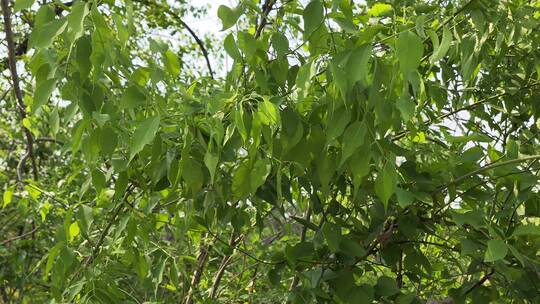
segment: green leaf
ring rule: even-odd
[[[259,159],[255,161],[247,160],[240,164],[234,173],[232,185],[233,196],[238,199],[244,198],[250,194],[255,192],[266,180],[266,178],[270,172],[271,166],[267,159]]]
[[[329,184],[335,172],[336,168],[336,160],[333,154],[325,154],[320,156],[322,157],[317,160],[316,167],[317,165],[317,175],[322,186],[323,192],[327,192]]]
[[[300,116],[294,110],[288,107],[281,112],[282,131],[281,133],[282,153],[285,154],[298,144],[302,138],[304,131],[303,125]]]
[[[176,55],[175,53],[170,50],[166,50],[164,54],[164,61],[165,67],[167,71],[172,77],[173,78],[177,78],[180,72],[180,61]]]
[[[92,183],[98,194],[106,185],[106,179],[104,175],[100,170],[94,169],[92,172],[91,177],[92,175]]]
[[[396,294],[399,293],[399,289],[396,282],[393,278],[387,276],[383,276],[378,279],[375,289],[376,294],[383,296],[391,296]]]
[[[49,47],[52,43],[55,37],[59,35],[63,32],[67,25],[66,18],[52,20],[42,26],[38,27],[34,27],[34,29],[30,35],[29,42],[29,47],[38,49],[41,48],[45,48]]]
[[[120,100],[120,105],[124,108],[133,108],[142,104],[146,102],[146,97],[144,93],[136,86],[129,86],[124,92]]]
[[[370,171],[370,166],[371,154],[369,150],[369,146],[366,145],[358,150],[350,157],[349,162],[349,167],[351,171],[353,179],[353,183],[356,191],[358,191],[360,187],[362,180]]]
[[[308,40],[312,33],[316,31],[322,24],[324,20],[324,8],[320,0],[312,0],[306,7],[303,12],[304,30],[304,40]]]
[[[435,50],[430,58],[430,61],[432,64],[438,61],[443,58],[446,54],[449,48],[452,41],[452,34],[449,29],[445,26],[443,29],[443,33],[442,40],[438,48]]]
[[[368,284],[363,284],[359,286],[355,286],[347,292],[350,294],[344,300],[351,304],[366,303],[372,303],[373,301],[374,295],[374,291],[373,287]]]
[[[374,17],[386,16],[391,14],[393,10],[392,6],[390,4],[382,3],[376,3],[368,10],[368,15]]]
[[[80,230],[79,226],[77,222],[73,222],[69,227],[69,240],[72,241],[76,238],[75,237],[79,235],[80,231]]]
[[[197,161],[190,157],[183,157],[180,164],[181,174],[189,190],[194,194],[198,192],[202,188],[204,181],[204,177],[203,172],[201,167]]]
[[[404,75],[407,75],[411,72],[417,69],[421,61],[423,54],[423,44],[421,39],[417,35],[410,31],[407,31],[400,34],[397,41],[396,48],[396,52],[400,67],[401,70]]]
[[[346,70],[348,79],[352,85],[359,81],[366,86],[369,72],[369,63],[371,56],[372,49],[370,45],[364,45],[354,49],[349,56],[345,70]]]
[[[398,203],[399,204],[401,208],[405,208],[409,206],[414,201],[414,197],[412,193],[404,189],[398,188],[396,188],[396,195]]]
[[[56,79],[47,79],[38,83],[34,92],[34,101],[32,105],[32,112],[34,112],[44,105],[47,104],[52,93],[55,88],[56,83]]]
[[[333,252],[338,252],[339,250],[340,245],[341,241],[341,228],[338,226],[332,223],[328,222],[324,222],[323,226],[322,227],[322,233],[330,250]]]
[[[327,138],[326,143],[328,144],[332,143],[333,140],[342,135],[345,129],[349,123],[351,119],[351,111],[345,107],[340,107],[332,113],[327,124],[326,131],[326,136]]]
[[[209,171],[211,179],[212,184],[215,176],[215,172],[219,161],[219,156],[215,150],[213,142],[214,141],[210,141],[206,152],[204,158],[204,162]]]
[[[134,133],[130,145],[130,160],[132,160],[134,156],[142,150],[144,146],[152,142],[159,128],[160,120],[160,116],[155,116],[146,119],[138,124],[137,128]]]
[[[81,75],[80,74],[81,79],[87,78],[92,68],[92,64],[90,60],[92,49],[91,39],[87,36],[83,36],[77,41],[76,46],[74,57],[76,61],[76,64],[79,70]]]
[[[231,32],[231,34],[227,35],[227,36],[224,41],[224,48],[228,55],[235,60],[240,60],[242,57],[237,45],[234,39],[234,37]]]
[[[15,13],[25,9],[27,9],[29,8],[34,4],[35,0],[16,0],[14,6],[14,11]]]
[[[67,17],[67,35],[72,45],[78,38],[82,36],[83,32],[84,18],[88,15],[89,11],[87,2],[82,1],[78,1],[72,6],[71,13]]]
[[[247,59],[248,58],[254,58],[255,53],[257,50],[257,42],[254,37],[254,36],[249,33],[245,32],[241,32],[237,34],[238,44],[239,48],[243,51]]]
[[[342,238],[342,239],[339,246],[340,248],[340,252],[341,252],[346,255],[352,257],[363,257],[365,256],[367,252],[366,251],[359,240],[357,240],[349,238]]]
[[[49,273],[51,270],[54,264],[54,262],[60,251],[62,249],[66,246],[64,242],[59,242],[51,248],[48,252],[48,255],[46,264],[45,269],[43,274],[43,278],[46,282]]]
[[[266,159],[259,159],[254,163],[252,171],[250,174],[251,178],[250,182],[251,192],[253,193],[265,182],[267,177],[270,172],[271,168],[271,166],[270,162]]]
[[[138,67],[132,74],[130,78],[131,81],[135,83],[139,86],[144,87],[147,83],[150,78],[150,69],[145,67]]]
[[[534,236],[540,236],[540,226],[539,226],[532,224],[528,224],[526,225],[521,225],[517,227],[516,228],[513,233],[512,236],[529,236],[527,235]]]
[[[353,154],[364,142],[364,138],[366,133],[366,125],[359,121],[357,121],[348,126],[343,135],[342,155],[338,167],[341,167]]]
[[[410,121],[414,114],[415,110],[415,103],[411,100],[409,96],[405,94],[405,95],[398,99],[396,106],[400,112],[404,122],[406,122]]]
[[[304,96],[311,84],[311,79],[316,73],[316,66],[313,61],[310,60],[305,64],[301,66],[298,72],[296,80],[296,85],[297,87],[303,95],[301,96]]]
[[[281,57],[286,55],[289,51],[289,41],[286,36],[281,33],[277,32],[275,32],[274,34],[273,32],[271,39],[272,45],[278,57]]]
[[[285,254],[287,258],[291,264],[295,264],[299,259],[305,260],[313,254],[314,250],[314,248],[313,243],[309,242],[301,242],[291,246],[292,245],[287,245],[285,249]]]
[[[48,23],[52,21],[53,21],[56,16],[55,12],[52,5],[41,5],[37,12],[35,16],[34,23],[34,27],[43,27]]]
[[[233,26],[237,21],[241,15],[242,14],[242,10],[238,7],[232,8],[232,9],[227,6],[223,5],[220,5],[217,13],[219,18],[221,19],[223,27],[222,27],[221,31],[223,31]]]
[[[82,136],[84,132],[90,123],[90,120],[82,120],[77,123],[74,128],[73,136],[71,142],[72,153],[76,153],[80,148],[82,141]]]
[[[463,213],[452,212],[451,214],[453,219],[457,224],[462,226],[466,224],[472,225],[474,227],[478,229],[479,228],[483,226],[483,222],[484,216],[481,210],[475,210]]]
[[[51,134],[54,138],[58,132],[60,127],[60,119],[58,111],[58,107],[54,107],[52,111],[51,112],[49,119],[49,124],[51,132]]]
[[[484,261],[487,262],[494,262],[502,259],[507,255],[508,249],[507,245],[506,244],[503,240],[489,240],[487,244],[487,249],[485,253]]]
[[[83,205],[79,208],[78,215],[78,219],[81,227],[84,233],[88,234],[89,230],[92,225],[94,221],[93,213],[93,209],[89,206],[87,205]]]
[[[14,190],[14,186],[10,186],[4,191],[3,196],[3,204],[2,208],[4,208],[9,205],[12,201]]]
[[[259,104],[259,116],[261,120],[262,123],[266,125],[274,125],[278,124],[280,120],[279,111],[278,107],[274,104],[266,97],[265,97],[262,103]]]
[[[377,195],[381,200],[387,210],[388,201],[392,195],[395,191],[397,183],[397,172],[395,166],[389,161],[387,161],[382,170],[378,174],[375,184],[375,191]]]
[[[414,303],[415,299],[417,299],[417,298],[416,294],[412,293],[408,294],[401,294],[396,298],[394,303],[397,304],[409,304]]]

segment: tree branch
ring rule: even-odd
[[[273,5],[275,4],[275,0],[265,0],[265,1],[262,7],[262,11],[261,20],[256,30],[254,37],[256,39],[261,35],[263,30],[267,23],[267,19],[268,15],[272,9]]]
[[[184,303],[187,304],[193,304],[193,296],[195,291],[198,287],[204,268],[209,252],[213,246],[212,243],[205,246],[202,244],[204,239],[201,241],[200,252],[197,258],[197,265],[192,278],[186,299]]]
[[[22,239],[30,235],[32,235],[42,226],[36,226],[31,230],[29,231],[19,235],[5,240],[1,242],[0,241],[0,246],[4,246],[15,240]]]
[[[27,116],[20,87],[20,83],[16,65],[16,55],[12,29],[11,24],[11,13],[9,5],[9,0],[0,0],[4,19],[4,28],[8,49],[8,61],[13,83],[13,88],[17,102],[17,106],[22,126],[23,121]],[[34,181],[35,179],[37,181],[39,176],[37,164],[33,149],[33,136],[28,128],[23,125],[23,131],[25,135],[27,143],[26,144],[26,152],[21,158],[17,166],[17,177],[21,182],[23,179],[23,171],[28,157],[30,157],[32,164]]]
[[[214,282],[211,288],[210,298],[214,299],[216,297],[218,289],[226,268],[230,263],[232,259],[232,255],[234,254],[234,250],[233,248],[233,252],[231,254],[224,256],[222,260],[219,268],[218,271],[215,276]],[[241,241],[244,236],[245,235],[241,235],[238,237],[236,237],[236,233],[232,233],[229,245],[231,246],[229,247],[234,248],[235,248],[237,244]]]
[[[470,110],[475,108],[492,100],[500,98],[505,96],[509,94],[508,92],[502,92],[482,99],[476,102],[441,115],[433,119],[431,119],[424,123],[424,127],[427,127],[441,120],[454,115],[463,111]],[[392,141],[398,140],[404,137],[411,132],[408,129],[399,133],[392,137]],[[540,82],[534,82],[534,83],[521,87],[519,90],[529,89],[536,86],[540,84]]]
[[[85,264],[88,265],[92,264],[99,252],[102,245],[103,245],[105,238],[108,234],[109,231],[114,223],[115,223],[118,216],[123,207],[123,203],[128,197],[131,193],[132,188],[128,187],[126,190],[122,199],[119,203],[118,208],[116,209],[104,230],[102,232],[92,252],[91,256],[87,259]]]
[[[214,75],[209,58],[209,55],[205,46],[203,42],[189,25],[185,23],[179,15],[173,11],[166,7],[157,3],[146,0],[135,0],[142,4],[158,6],[160,8],[167,14],[174,18],[180,25],[186,29],[195,41],[199,47],[205,59],[208,70],[211,78],[214,79]]]
[[[487,280],[491,278],[491,277],[494,273],[494,270],[491,270],[490,272],[486,274],[476,283],[467,290],[464,294],[465,295],[469,294],[471,292],[476,288],[484,284]]]
[[[524,162],[529,160],[533,160],[540,159],[540,155],[534,155],[530,156],[524,157],[501,162],[494,163],[481,167],[478,169],[465,174],[453,180],[447,184],[439,188],[439,192],[447,188],[453,184],[458,184],[469,177],[474,176],[489,170],[500,167],[513,164]]]

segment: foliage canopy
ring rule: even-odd
[[[540,1],[514,0],[353,1],[345,0],[242,0],[234,7],[222,6],[217,9],[225,39],[200,38],[183,19],[203,13],[188,3],[150,0],[50,2],[29,0],[1,0],[4,26],[0,83],[0,185],[3,195],[0,222],[0,289],[1,303],[221,303],[225,302],[276,303],[540,303],[540,140]]]

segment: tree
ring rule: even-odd
[[[218,12],[226,35],[223,41],[199,36],[183,18],[204,12],[184,2],[173,5],[157,0],[47,2],[1,0],[4,31],[2,47],[0,173],[3,196],[0,224],[0,291],[3,303],[220,303],[224,302],[291,303],[537,303],[540,299],[540,197],[539,192],[540,148],[540,1],[501,0],[374,1],[322,0],[303,1],[243,0],[234,7],[220,6]],[[156,38],[156,33],[180,37],[172,44]],[[224,67],[224,58],[234,63]]]

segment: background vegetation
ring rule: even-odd
[[[94,1],[1,0],[4,32],[0,35],[0,186],[4,196],[0,211],[0,303],[349,303],[540,303],[540,162],[540,0],[396,0],[383,1],[315,0],[244,0],[217,10],[225,35],[223,41],[199,36],[183,18],[200,16],[204,12],[186,1],[172,3],[159,0]]]

